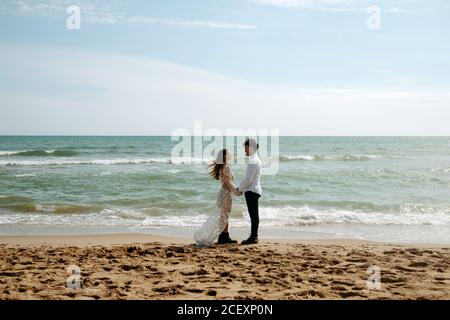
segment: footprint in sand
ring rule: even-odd
[[[385,275],[387,276],[382,276],[381,281],[383,283],[395,284],[402,283],[406,283],[407,281],[407,279],[402,277],[391,276]]]
[[[201,293],[205,291],[206,290],[195,288],[186,288],[185,291],[193,293]]]
[[[413,262],[408,266],[410,267],[414,267],[414,268],[418,267],[419,268],[423,268],[428,266],[428,263],[424,262]]]
[[[356,263],[363,263],[369,261],[365,258],[348,258],[350,259],[346,259],[346,261]]]
[[[201,275],[205,275],[208,274],[208,271],[202,268],[198,269],[192,269],[188,270],[180,271],[181,274],[185,276]]]
[[[352,282],[340,280],[332,280],[332,284],[338,285],[351,286],[355,284]]]
[[[346,299],[344,298],[357,297],[365,297],[358,292],[352,291],[341,291],[343,292],[339,292],[339,294],[342,298]]]

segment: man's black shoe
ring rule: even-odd
[[[245,245],[257,244],[258,242],[258,238],[252,237],[251,237],[246,240],[242,241],[242,244]]]
[[[236,240],[232,240],[230,237],[228,232],[222,232],[219,236],[218,240],[218,244],[236,244],[237,242]]]

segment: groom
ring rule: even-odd
[[[251,221],[251,233],[250,237],[241,243],[246,245],[258,243],[259,212],[258,201],[262,194],[260,182],[261,171],[262,165],[257,153],[259,146],[255,139],[250,138],[246,140],[244,144],[246,157],[249,157],[249,162],[246,169],[246,175],[239,185],[238,190],[239,191],[244,193]]]

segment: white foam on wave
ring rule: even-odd
[[[56,212],[57,207],[54,205],[47,205],[35,204],[35,210],[39,212],[51,213]]]
[[[307,206],[299,207],[284,206],[286,207],[261,207],[260,212],[260,227],[293,227],[327,225],[343,225],[348,224],[381,226],[385,225],[412,226],[433,226],[450,227],[450,209],[413,211],[410,207],[395,213],[360,212],[333,209],[323,210],[315,209]],[[0,224],[15,223],[28,224],[59,225],[122,226],[145,227],[198,227],[205,221],[210,213],[206,210],[200,213],[191,211],[181,214],[166,211],[160,208],[130,209],[105,209],[97,213],[55,214],[56,208],[50,205],[37,205],[36,209],[41,213],[5,213],[0,216]],[[248,227],[250,221],[245,206],[238,205],[233,207],[230,224],[234,227]]]
[[[381,158],[381,155],[361,154],[350,154],[348,155],[290,155],[280,156],[280,160],[285,161],[324,161],[328,160],[341,161],[359,161],[375,159]]]
[[[450,210],[445,210],[433,212],[408,212],[388,213],[358,212],[332,209],[328,210],[320,210],[311,208],[307,206],[301,207],[264,207],[260,209],[260,225],[264,227],[303,226],[308,226],[328,224],[348,224],[371,225],[397,225],[418,226],[422,225],[445,226],[450,226]],[[191,227],[200,225],[207,217],[207,212],[202,214],[193,216],[192,215],[174,216],[169,215],[161,217],[148,217],[142,222],[142,226],[164,227],[176,226],[181,227]],[[231,217],[232,225],[236,227],[243,227],[248,226],[249,218],[244,206],[240,206],[233,210]]]
[[[431,167],[432,168],[428,168],[429,171],[433,173],[450,173],[450,168],[445,168],[439,167],[435,168]]]
[[[7,151],[0,151],[0,157],[4,157],[18,155],[29,152],[33,152],[37,150],[19,150],[11,151],[5,150]],[[48,154],[52,154],[56,152],[56,150],[43,150],[44,152]]]
[[[450,211],[447,207],[440,210],[432,210],[419,212],[411,209],[411,206],[406,207],[399,212],[386,213],[374,212],[362,212],[343,210],[332,209],[326,210],[323,209],[319,210],[306,206],[298,208],[298,207],[289,207],[277,208],[270,207],[261,209],[261,220],[265,220],[270,225],[283,225],[300,226],[326,224],[354,224],[377,225],[427,225],[450,226]]]
[[[99,177],[104,176],[108,176],[112,175],[112,172],[110,171],[105,171],[107,172],[103,172],[96,174],[95,174],[92,176]]]
[[[119,159],[69,159],[65,158],[55,159],[12,160],[0,160],[0,166],[25,166],[66,165],[110,165],[133,164],[171,164],[175,165],[188,164],[208,164],[212,162],[213,158],[180,157],[166,157],[162,158],[155,158]],[[280,161],[361,161],[381,158],[380,155],[361,154],[361,155],[354,154],[352,155],[290,155],[280,156]],[[1,151],[6,155],[11,155],[20,153],[23,151]],[[55,150],[46,150],[47,154],[52,154]],[[2,155],[0,151],[0,156]]]
[[[187,157],[183,158],[182,157],[178,158],[174,157],[175,158],[152,158],[130,159],[105,159],[83,160],[62,159],[52,160],[36,160],[0,161],[0,166],[51,166],[78,165],[122,165],[126,164],[130,165],[137,164],[172,164],[176,165],[187,164],[203,164],[210,163],[211,159],[195,158],[191,158]]]
[[[0,224],[44,225],[65,226],[132,226],[137,224],[144,220],[146,216],[145,213],[131,210],[105,209],[95,213],[75,213],[55,214],[56,207],[51,205],[35,205],[36,209],[40,211],[35,213],[5,213],[0,215]]]
[[[21,150],[19,151],[0,151],[0,156],[11,156],[22,153],[30,151],[28,150]]]

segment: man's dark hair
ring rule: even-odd
[[[252,138],[249,138],[245,140],[244,146],[251,146],[254,150],[258,150],[259,149],[259,145],[256,141],[256,140]]]

